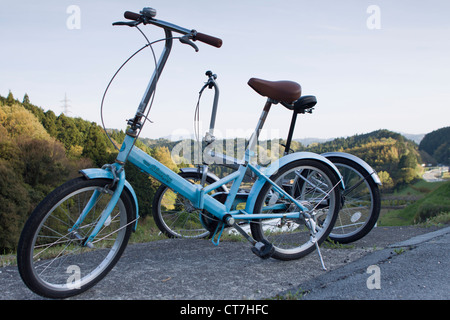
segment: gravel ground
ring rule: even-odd
[[[141,244],[129,245],[115,268],[101,281],[95,286],[81,295],[71,298],[73,300],[243,300],[272,298],[287,292],[296,292],[308,284],[312,287],[315,279],[320,279],[372,255],[389,249],[390,245],[434,231],[438,228],[409,227],[376,227],[366,237],[343,248],[322,247],[322,253],[328,271],[322,270],[316,251],[302,259],[294,261],[280,261],[273,259],[262,260],[251,253],[249,244],[245,242],[223,242],[217,247],[207,240],[184,240],[170,239]],[[31,292],[22,282],[15,266],[0,267],[0,285],[2,292],[0,300],[39,300],[43,298]]]

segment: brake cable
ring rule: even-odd
[[[135,52],[119,67],[110,80],[104,92],[101,102],[100,112],[102,125],[104,131],[110,141],[115,149],[119,151],[119,149],[113,141],[106,128],[103,115],[104,104],[106,95],[112,83],[115,79],[118,74],[127,63],[139,53],[146,48],[150,47],[155,65],[155,70],[157,70],[157,60],[155,52],[152,45],[159,42],[167,40],[167,38],[164,38],[150,42],[149,40],[142,30],[136,25],[134,25],[135,28],[139,30],[139,31],[143,36],[147,42],[146,44]],[[153,92],[151,101],[147,113],[144,117],[144,122],[141,127],[140,130],[135,139],[135,141],[138,139],[139,135],[142,130],[143,126],[147,120],[151,122],[148,117],[152,105],[155,97],[156,87],[154,92]],[[180,37],[172,37],[172,39],[180,39]]]

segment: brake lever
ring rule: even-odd
[[[124,26],[134,27],[140,24],[142,22],[138,21],[133,21],[125,22],[121,21],[119,22],[115,22],[111,25],[116,26],[122,26],[126,25]]]
[[[199,49],[196,45],[196,44],[193,43],[190,38],[190,34],[187,34],[183,36],[184,37],[179,38],[180,42],[184,44],[187,44],[194,48],[197,53],[199,51]]]

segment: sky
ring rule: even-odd
[[[169,137],[174,138],[194,133],[194,113],[199,91],[206,80],[205,71],[210,70],[217,74],[220,94],[216,125],[216,137],[248,137],[256,125],[266,99],[251,89],[246,82],[253,77],[274,81],[289,80],[301,83],[303,95],[316,95],[318,102],[313,113],[299,116],[294,136],[298,139],[309,137],[325,138],[344,137],[385,129],[403,133],[422,134],[450,125],[450,1],[382,0],[303,1],[297,0],[196,0],[108,1],[66,0],[18,1],[0,0],[0,95],[7,96],[10,90],[19,101],[27,93],[32,103],[57,114],[63,112],[64,99],[67,94],[69,116],[82,118],[100,124],[100,105],[104,91],[114,73],[127,58],[145,44],[145,40],[135,28],[113,27],[112,22],[124,20],[123,11],[138,12],[149,5],[157,10],[156,18],[223,39],[223,46],[219,49],[197,42],[200,50],[197,54],[192,48],[175,41],[169,60],[159,82],[149,118],[152,122],[145,125],[141,136],[151,138]],[[104,119],[107,128],[125,129],[127,119],[133,118],[154,67],[151,51],[146,48],[127,64],[110,87],[104,104]],[[286,138],[292,113],[281,105],[273,105],[267,120],[264,138]],[[201,131],[207,131],[213,96],[212,90],[206,90],[200,103]],[[151,41],[164,37],[161,29],[150,25],[141,27]],[[155,45],[156,54],[160,52],[162,45]]]

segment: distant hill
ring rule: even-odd
[[[429,133],[425,135],[419,145],[419,150],[423,151],[427,153],[435,159],[437,163],[443,164],[450,165],[450,127],[444,127]]]
[[[323,143],[334,140],[336,138],[329,138],[327,139],[310,137],[309,138],[293,139],[293,140],[298,142],[304,145],[304,146],[308,146],[315,143]],[[398,132],[407,139],[413,141],[417,144],[419,144],[425,135],[426,134],[412,134],[404,133]]]
[[[364,160],[378,172],[383,182],[383,187],[389,189],[401,184],[409,183],[420,176],[422,159],[417,144],[413,141],[406,138],[399,133],[383,129],[364,134],[356,135],[344,138],[339,138],[319,144],[312,144],[302,150],[318,153],[322,153],[336,151],[351,153]]]
[[[315,143],[323,143],[328,141],[333,140],[333,138],[325,139],[310,137],[311,138],[293,139],[293,140],[298,142],[305,146],[308,146]]]

